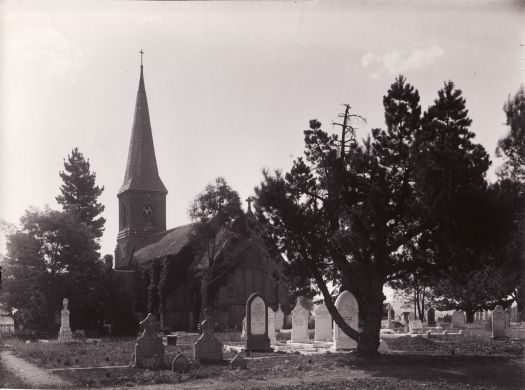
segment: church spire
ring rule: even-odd
[[[144,83],[143,68],[142,59],[143,51],[140,50],[141,58],[140,77],[135,109],[134,121],[132,131],[125,174],[124,182],[118,193],[119,195],[129,190],[149,191],[167,193],[167,191],[159,176],[156,160],[152,134],[146,93]]]

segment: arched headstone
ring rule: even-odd
[[[497,305],[492,314],[492,338],[497,339],[504,338],[506,337],[505,318],[505,313],[503,309],[500,305]]]
[[[268,308],[268,336],[270,340],[275,342],[276,341],[275,330],[275,312],[270,308]]]
[[[336,300],[335,305],[338,311],[348,325],[358,331],[358,324],[359,310],[357,301],[353,294],[348,291],[345,291],[340,294]],[[357,347],[357,342],[352,339],[343,332],[335,322],[334,325],[334,349],[349,349]]]
[[[308,331],[308,319],[309,311],[302,306],[298,298],[296,305],[291,314],[292,318],[292,323],[291,342],[304,342],[309,340]]]
[[[435,309],[432,307],[430,307],[427,311],[426,315],[427,323],[430,326],[435,326],[436,324],[435,313]]]
[[[281,308],[280,303],[275,314],[275,330],[278,331],[281,329],[282,329],[284,320],[284,314]]]
[[[465,327],[465,315],[463,311],[461,310],[457,310],[453,312],[452,317],[452,327],[454,328],[461,329]]]
[[[268,336],[268,308],[262,296],[256,292],[249,297],[246,304],[246,325],[247,331],[246,350],[253,351],[270,351],[270,340]]]
[[[326,341],[331,339],[332,335],[332,318],[325,304],[321,304],[315,311],[315,326],[314,341]]]

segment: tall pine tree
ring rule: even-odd
[[[64,163],[65,170],[59,173],[63,183],[60,188],[61,195],[56,197],[57,202],[62,206],[65,212],[75,215],[81,223],[85,224],[92,233],[94,238],[101,238],[104,229],[105,219],[100,215],[104,210],[104,206],[98,202],[98,198],[105,188],[95,185],[96,174],[90,170],[90,166],[89,159],[85,159],[84,155],[75,147]]]

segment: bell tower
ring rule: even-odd
[[[141,49],[141,60],[139,84],[136,101],[134,118],[125,173],[124,181],[117,195],[119,203],[119,231],[117,239],[117,247],[115,251],[115,269],[124,268],[130,264],[130,258],[142,240],[152,234],[166,230],[166,200],[167,190],[159,176],[156,160],[154,147],[147,99],[144,82],[142,58],[143,53]]]

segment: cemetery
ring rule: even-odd
[[[393,330],[387,327],[382,328],[378,359],[360,359],[355,353],[355,342],[345,337],[333,322],[324,304],[316,305],[313,326],[308,326],[308,309],[301,304],[306,299],[298,299],[291,313],[291,329],[285,329],[284,316],[277,315],[256,292],[246,302],[246,336],[241,338],[241,331],[215,332],[211,317],[202,322],[199,333],[178,332],[167,334],[160,333],[158,320],[151,313],[141,322],[138,339],[105,337],[94,339],[76,337],[77,333],[68,328],[70,311],[65,298],[60,329],[56,339],[25,340],[10,336],[3,338],[3,350],[64,382],[59,387],[77,386],[81,387],[140,386],[163,384],[193,386],[204,380],[219,388],[228,382],[232,388],[286,388],[283,384],[296,384],[298,389],[316,388],[318,381],[328,381],[334,390],[344,383],[347,388],[361,388],[367,383],[380,387],[388,384],[410,388],[459,388],[472,385],[478,390],[493,387],[475,387],[489,383],[506,388],[518,388],[519,377],[486,379],[496,363],[501,370],[511,373],[518,368],[523,355],[523,344],[525,340],[525,326],[515,322],[506,323],[497,319],[501,308],[497,306],[491,314],[493,325],[490,330],[478,321],[468,326],[442,322],[436,317],[437,326],[412,319],[417,325],[408,326],[409,332]],[[346,321],[357,327],[358,307],[350,292],[344,290],[335,302]],[[476,371],[478,377],[466,377],[454,387],[442,377],[438,380],[431,375],[432,370],[454,369],[467,374]],[[4,368],[0,372],[5,374],[5,383],[18,387],[25,383]],[[415,379],[408,379],[397,375],[400,370],[405,373],[414,371]],[[416,374],[415,363],[421,372],[426,372],[431,376],[423,380]],[[38,387],[49,387],[44,380]],[[298,370],[303,378],[298,382]],[[480,369],[487,372],[480,375]]]
[[[0,127],[0,388],[64,389],[299,390],[510,390],[525,389],[525,105],[523,21],[525,1],[446,2],[446,7],[421,0],[400,5],[384,1],[254,1],[74,2],[3,1],[0,5],[2,36]]]

